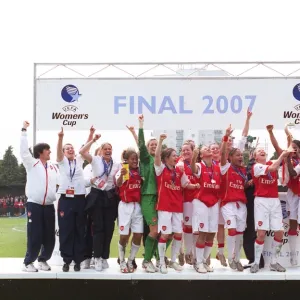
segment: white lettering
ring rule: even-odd
[[[180,190],[181,188],[182,187],[174,185],[168,184],[166,181],[165,183],[165,187],[172,190]]]
[[[229,187],[231,187],[235,189],[238,189],[243,190],[244,188],[244,186],[243,185],[232,183],[234,182],[229,182]]]
[[[274,179],[270,180],[269,180],[262,178],[261,179],[261,183],[264,184],[270,185],[274,183],[276,181]]]
[[[129,184],[129,189],[140,189],[141,187],[141,185],[139,184]]]

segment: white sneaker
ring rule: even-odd
[[[121,262],[120,263],[120,269],[122,273],[129,273],[128,267],[126,261],[125,260]]]
[[[182,271],[183,269],[182,265],[181,267],[177,262],[170,262],[169,265],[170,268],[172,268],[177,271]]]
[[[229,263],[229,267],[234,270],[238,269],[237,268],[236,262],[233,260],[229,260],[228,263]]]
[[[91,259],[90,265],[92,265],[90,266],[95,265],[95,260],[93,256]]]
[[[213,267],[206,263],[203,263],[204,268],[208,271],[206,272],[213,272],[214,271]]]
[[[286,272],[286,269],[278,263],[274,263],[276,264],[270,264],[270,270],[273,271],[282,272]]]
[[[243,272],[244,270],[244,268],[240,261],[235,261],[236,265],[236,269],[240,272]]]
[[[160,268],[160,273],[165,274],[169,273],[168,272],[167,267],[165,264],[160,265],[160,266],[159,270]]]
[[[149,273],[155,273],[156,271],[155,267],[154,266],[151,261],[146,261],[144,260],[142,264],[142,266],[148,274]]]
[[[90,269],[91,261],[91,259],[87,259],[83,261],[81,265],[81,268],[84,269]]]
[[[104,269],[108,269],[109,267],[109,263],[108,265],[107,259],[102,259],[102,268]]]
[[[207,273],[207,272],[206,268],[205,268],[203,263],[197,263],[195,267],[195,270],[199,273]]]
[[[24,264],[23,263],[22,271],[27,272],[38,272],[38,271],[37,267],[36,269],[33,263],[28,264],[27,266]]]
[[[133,273],[135,270],[133,263],[133,261],[128,259],[128,260],[127,264],[129,273]]]
[[[47,262],[38,262],[38,269],[44,271],[50,271],[51,269],[51,268],[48,264]]]
[[[95,258],[95,270],[100,272],[101,271],[103,270],[102,261],[102,259],[100,258]]]

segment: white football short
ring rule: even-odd
[[[191,202],[184,202],[183,205],[183,224],[187,226],[192,226],[193,207],[193,203]]]
[[[183,213],[178,213],[163,211],[158,211],[158,232],[161,232],[161,234],[183,233],[182,232]]]
[[[143,221],[143,217],[140,204],[135,202],[126,203],[121,201],[119,202],[118,211],[118,218],[119,234],[122,235],[128,235],[130,229],[132,233],[143,233],[144,226]]]
[[[237,232],[244,232],[244,231],[246,227],[247,214],[247,210],[246,206],[243,202],[237,201],[239,202],[230,202],[221,207],[221,211],[224,218],[225,224],[224,223],[225,228],[235,228]]]
[[[255,197],[254,204],[255,230],[269,230],[278,231],[283,230],[283,218],[281,204],[280,200],[277,198],[273,198]]]
[[[218,230],[219,209],[219,205],[217,202],[214,206],[210,207],[207,207],[204,203],[197,199],[193,200],[193,215],[192,222],[193,232],[203,232],[216,233]]]
[[[287,210],[289,214],[289,219],[293,220],[297,220],[300,219],[299,216],[299,196],[295,194],[289,189],[288,188],[287,194],[287,198],[286,196],[287,202]],[[298,222],[299,224],[299,221]]]

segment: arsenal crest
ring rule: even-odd
[[[162,226],[162,230],[165,231],[166,231],[167,227],[168,226]]]
[[[63,217],[64,217],[64,212],[62,211],[60,211],[60,216]]]
[[[258,226],[262,226],[263,222],[262,221],[258,221]]]
[[[120,226],[120,231],[123,231],[124,230],[124,226]]]
[[[230,225],[231,223],[231,221],[229,220],[227,220],[227,225]]]

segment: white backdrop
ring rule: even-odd
[[[293,89],[300,95],[300,79],[281,78],[277,79],[205,79],[146,79],[142,80],[124,79],[117,80],[91,79],[36,79],[36,120],[37,130],[56,130],[62,126],[66,129],[79,130],[88,130],[92,125],[102,130],[115,130],[124,129],[126,124],[132,124],[138,114],[142,113],[146,116],[145,129],[159,129],[215,129],[226,128],[230,122],[236,128],[242,128],[248,106],[256,115],[251,121],[251,129],[261,129],[270,123],[280,128],[289,120],[297,124],[300,120],[297,115],[300,108],[300,96],[293,96]],[[289,119],[284,118],[284,111],[295,114]]]

